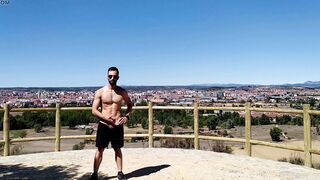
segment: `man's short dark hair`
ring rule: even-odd
[[[119,71],[117,67],[111,67],[108,69],[108,73],[110,71],[117,71],[118,76],[119,75]]]

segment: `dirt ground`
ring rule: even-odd
[[[209,180],[220,180],[233,179],[246,180],[250,179],[261,180],[298,180],[302,179],[307,180],[315,180],[320,178],[320,171],[315,169],[282,162],[267,160],[263,160],[259,158],[237,155],[232,155],[224,153],[218,153],[210,151],[204,151],[180,149],[158,148],[125,148],[122,150],[125,157],[123,171],[126,175],[128,179],[155,180],[161,180],[165,179],[172,180]],[[30,154],[15,156],[1,157],[0,166],[0,179],[35,179],[39,180],[56,179],[71,179],[88,180],[92,172],[93,157],[95,153],[94,149],[87,150],[54,152]],[[104,157],[99,170],[99,179],[117,179],[116,175],[117,171],[116,165],[114,162],[114,154],[113,150],[109,149],[104,151]]]
[[[304,157],[304,153],[277,148],[258,145],[254,145],[252,148],[252,156],[266,159],[277,160],[281,158],[289,158],[292,156],[297,156]],[[11,149],[20,147],[20,151],[16,154],[25,154],[43,152],[50,152],[54,151],[54,139],[49,141],[36,141],[20,143],[15,143],[11,145]],[[303,147],[303,126],[280,125],[279,127],[285,132],[287,132],[288,139],[281,138],[284,140],[278,143]],[[274,125],[265,125],[263,126],[252,126],[252,139],[272,142],[269,134],[270,128]],[[37,137],[54,136],[55,132],[54,127],[44,128],[44,131],[40,133],[35,133],[33,129],[27,129],[27,137]],[[245,155],[244,144],[240,143],[225,142],[224,144],[232,147],[232,154],[241,155]],[[78,144],[84,140],[73,139],[71,140],[61,140],[61,151],[71,150],[75,144]],[[85,135],[85,129],[70,129],[64,126],[61,131],[61,136],[74,135]],[[125,148],[143,148],[148,147],[147,139],[143,141],[131,142],[129,138],[125,144]],[[237,127],[227,131],[229,134],[236,138],[245,138],[245,132],[244,127]],[[320,149],[320,135],[316,135],[315,128],[312,128],[312,147],[315,149]],[[207,140],[200,140],[200,149],[210,151],[211,147],[215,144],[215,141]],[[136,128],[125,128],[125,134],[147,133],[147,130],[142,129],[140,126]],[[173,134],[192,133],[192,128],[185,129],[179,128],[173,128]],[[157,125],[154,129],[154,134],[163,134],[163,126]],[[94,141],[85,145],[84,149],[95,149]],[[320,163],[320,155],[312,155],[313,163]],[[155,147],[160,147],[160,142],[155,140]],[[0,139],[3,139],[3,134],[0,130]]]

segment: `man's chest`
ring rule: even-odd
[[[101,98],[103,103],[111,104],[114,103],[121,103],[123,99],[123,97],[119,94],[115,93],[117,92],[111,91],[106,91],[102,94],[102,98]]]

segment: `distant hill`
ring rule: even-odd
[[[224,88],[231,87],[257,87],[262,86],[279,87],[301,87],[316,88],[320,88],[320,81],[307,81],[303,83],[287,84],[270,85],[252,84],[238,84],[234,83],[222,84],[217,83],[207,84],[195,84],[189,86],[192,86],[209,87],[226,87]]]
[[[320,81],[307,81],[303,83],[289,84],[285,84],[281,86],[292,87],[301,87],[316,88],[320,88]]]

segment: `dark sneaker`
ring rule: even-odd
[[[127,180],[126,176],[122,173],[124,172],[118,172],[118,175],[117,176],[119,180]]]
[[[98,180],[98,174],[96,173],[92,173],[92,174],[89,180]]]

